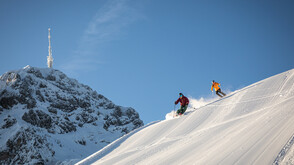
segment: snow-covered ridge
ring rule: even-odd
[[[114,164],[172,164],[261,164],[293,164],[294,151],[293,147],[294,123],[294,69],[293,69],[258,82],[229,94],[224,98],[215,100],[195,110],[193,106],[189,109],[187,114],[179,118],[162,121],[144,128],[128,137],[122,141],[116,141],[109,145],[117,147],[110,149],[107,147],[97,152],[97,155],[92,155],[79,162],[78,164],[97,164],[101,165]]]
[[[79,159],[93,153],[98,149],[102,148],[106,145],[127,133],[143,125],[142,119],[140,121],[139,115],[133,108],[118,106],[102,95],[92,90],[89,86],[81,84],[76,80],[69,78],[63,73],[57,70],[46,68],[38,68],[28,66],[22,69],[8,72],[0,76],[0,163],[9,164],[32,164],[36,163],[45,164],[52,164],[72,159]]]

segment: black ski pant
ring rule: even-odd
[[[180,109],[177,110],[177,114],[181,114],[179,113],[183,114],[187,109],[188,105],[182,106],[181,104]]]
[[[221,89],[218,89],[216,92],[217,95],[221,97],[223,97],[227,95],[221,91]],[[222,95],[219,94],[222,94]],[[223,95],[223,96],[222,96]]]

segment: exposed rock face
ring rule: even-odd
[[[116,105],[102,95],[93,90],[89,87],[69,78],[63,73],[57,70],[49,69],[43,69],[31,67],[27,67],[20,70],[8,72],[4,74],[0,77],[0,153],[0,164],[23,164],[27,163],[34,164],[48,164],[69,159],[77,159],[90,154],[98,150],[119,137],[143,125],[138,113],[133,109]],[[78,151],[83,150],[83,155]]]
[[[38,110],[34,111],[35,110],[29,110],[28,114],[26,111],[22,117],[22,119],[28,123],[29,123],[35,126],[48,129],[51,128],[52,124],[52,120],[50,116],[42,111]]]
[[[47,140],[46,136],[41,136],[37,134],[35,130],[32,130],[28,128],[26,129],[21,128],[13,137],[6,142],[6,149],[1,151],[2,155],[3,155],[0,159],[1,159],[1,163],[8,164],[27,164],[25,163],[34,164],[45,164],[50,161],[51,157],[53,157],[55,153],[52,148],[50,143],[47,142]],[[42,150],[42,152],[39,151]]]

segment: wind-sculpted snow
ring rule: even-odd
[[[210,101],[198,108],[190,107],[187,114],[181,117],[170,120],[165,120],[140,130],[130,135],[123,141],[111,145],[116,147],[109,150],[102,150],[97,152],[105,152],[102,157],[93,155],[80,162],[88,165],[87,160],[91,159],[91,163],[100,165],[117,164],[151,164],[155,165],[160,164],[209,164],[272,164],[276,162],[283,164],[287,163],[283,157],[293,161],[293,151],[293,147],[294,121],[294,69],[280,74],[261,81],[239,90],[230,93],[224,98]]]
[[[79,159],[95,152],[118,138],[131,131],[142,126],[143,122],[139,119],[139,114],[132,108],[117,106],[105,97],[97,92],[73,79],[69,78],[63,73],[57,70],[51,69],[44,69],[27,66],[23,69],[14,71],[7,72],[0,77],[0,164],[53,164],[67,160],[75,159]]]

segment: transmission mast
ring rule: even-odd
[[[53,62],[52,52],[51,45],[51,39],[50,30],[51,30],[49,27],[48,32],[48,36],[49,44],[48,51],[49,55],[47,57],[47,62],[48,68],[52,68]]]

